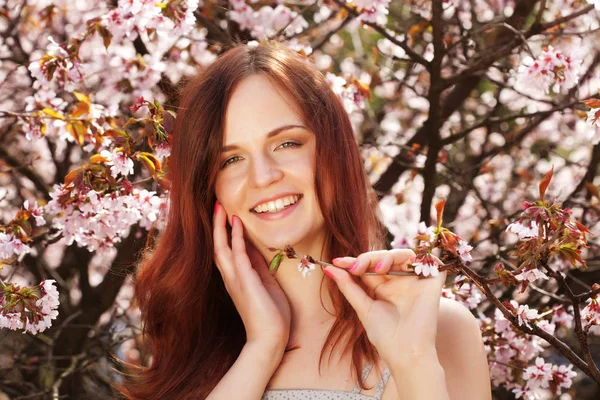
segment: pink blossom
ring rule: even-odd
[[[154,153],[158,159],[162,162],[164,159],[170,156],[171,148],[169,144],[165,142],[166,143],[161,143],[155,146],[154,151]]]
[[[549,387],[549,383],[552,378],[552,366],[550,363],[546,363],[544,359],[540,357],[538,357],[535,362],[535,366],[531,366],[526,369],[522,378],[527,381],[527,386],[531,388],[541,387],[545,388]]]
[[[520,240],[538,237],[539,233],[537,224],[535,221],[531,221],[528,225],[525,225],[520,221],[514,222],[508,225],[506,231],[511,232],[517,234]]]
[[[31,248],[16,238],[11,234],[0,232],[0,261],[7,260],[11,259],[12,257],[17,256],[20,260],[20,258],[31,251]]]
[[[519,325],[524,325],[530,328],[530,326],[527,322],[538,317],[538,311],[534,309],[529,309],[529,305],[519,305],[516,301],[512,300],[510,302],[513,307],[517,310],[517,316]]]
[[[438,263],[432,256],[428,256],[418,261],[413,263],[414,270],[417,275],[421,275],[426,277],[429,276],[439,276]]]
[[[572,378],[578,375],[575,371],[572,371],[573,365],[569,365],[567,366],[563,365],[559,366],[554,365],[552,368],[552,374],[553,376],[552,381],[557,384],[558,391],[562,387],[566,389],[570,388],[572,384]]]
[[[300,263],[298,265],[298,270],[302,273],[302,277],[305,278],[310,274],[313,269],[314,271],[316,267],[315,267],[314,263],[310,263],[307,259],[303,258],[302,258]]]
[[[361,13],[358,20],[362,21],[374,23],[381,25],[385,25],[387,22],[387,16],[389,12],[388,10],[391,0],[354,0],[354,4],[360,9]]]
[[[571,312],[567,311],[563,306],[559,305],[554,307],[554,313],[551,322],[559,326],[564,326],[569,329],[573,327],[573,323],[574,319],[572,312],[572,306],[570,306]]]
[[[36,200],[32,206],[29,205],[29,201],[27,200],[26,200],[23,205],[24,209],[31,213],[31,214],[34,218],[37,226],[42,226],[46,224],[46,222],[42,215],[43,213],[43,209],[38,206],[37,202]]]
[[[533,268],[533,269],[526,270],[515,276],[515,278],[521,281],[528,280],[526,281],[532,282],[536,281],[538,279],[544,279],[549,280],[548,276],[538,269],[537,268]]]
[[[333,91],[342,101],[344,107],[349,114],[358,111],[365,106],[364,99],[356,87],[356,86],[348,84],[346,80],[342,77],[329,72],[327,72],[325,77]]]
[[[530,57],[525,57],[518,69],[517,74],[517,80],[515,85],[519,90],[546,93],[552,88],[556,92],[565,91],[575,86],[579,82],[580,67],[582,60],[573,58],[556,49],[549,45],[535,60]]]
[[[598,296],[594,298],[589,298],[585,307],[581,311],[581,316],[582,320],[587,321],[589,326],[594,325],[600,325],[600,306]]]
[[[461,258],[463,262],[470,262],[473,260],[470,251],[474,248],[465,241],[460,239],[459,244],[458,249],[457,249]]]
[[[133,160],[127,156],[124,152],[120,152],[104,150],[100,154],[109,161],[106,163],[112,167],[110,169],[112,177],[117,178],[118,174],[121,174],[125,176],[133,174],[134,170],[133,169],[134,165]]]

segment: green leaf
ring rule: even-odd
[[[277,271],[284,257],[284,254],[285,253],[281,252],[274,256],[274,257],[269,264],[269,270],[272,275],[274,275]]]

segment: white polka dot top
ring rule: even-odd
[[[371,400],[373,399],[380,400],[390,375],[389,369],[385,367],[382,372],[382,377],[378,383],[375,395],[371,396],[360,393],[361,389],[358,383],[355,387],[352,392],[333,390],[297,389],[270,389],[266,390],[262,397],[262,400]],[[362,377],[364,381],[373,367],[372,363],[368,363],[362,371]]]

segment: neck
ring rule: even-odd
[[[323,341],[335,319],[333,306],[327,286],[327,278],[318,264],[305,278],[298,269],[299,259],[290,259],[284,258],[276,274],[275,278],[286,295],[290,304],[291,316],[290,339],[288,345],[288,350],[295,348],[301,348],[316,344]],[[293,250],[302,255],[310,255],[319,260],[328,261],[326,252],[324,251],[323,240],[317,240],[309,245],[295,245]],[[264,255],[268,263],[275,253],[270,252]]]

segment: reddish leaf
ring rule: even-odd
[[[438,227],[441,227],[442,223],[443,212],[445,203],[445,200],[440,200],[435,206],[437,213],[437,217]]]
[[[539,189],[540,197],[541,201],[544,201],[544,196],[548,186],[552,178],[554,165],[551,169],[542,180],[539,185]]]
[[[580,102],[591,108],[600,108],[600,99],[589,99],[585,100],[583,100]]]

